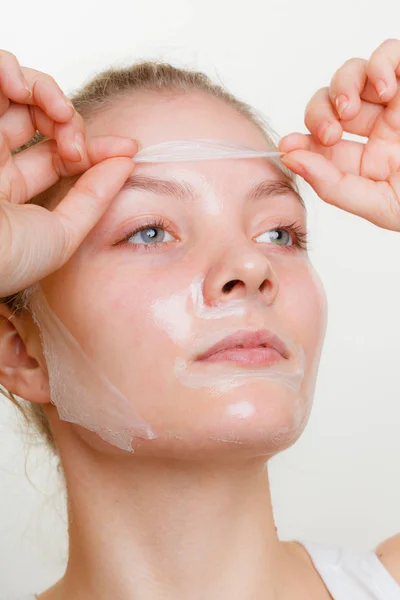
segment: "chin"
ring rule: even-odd
[[[176,400],[174,410],[163,415],[161,406],[157,417],[156,439],[150,440],[134,439],[133,446],[136,455],[187,460],[237,460],[263,456],[267,459],[273,455],[290,447],[299,439],[307,423],[310,414],[311,402],[309,398],[280,384],[256,380],[230,390],[202,389],[186,391],[175,396]]]
[[[79,426],[68,424],[82,441],[98,452],[117,458],[133,460],[140,457],[154,458],[159,460],[234,461],[262,457],[266,460],[275,454],[288,448],[295,443],[302,433],[308,420],[312,403],[312,396],[301,389],[297,392],[281,383],[258,379],[254,379],[232,388],[203,387],[198,389],[191,389],[175,382],[168,386],[155,384],[149,395],[143,394],[137,407],[140,414],[150,426],[155,435],[154,440],[136,436],[133,427],[131,452],[117,448],[93,432]]]

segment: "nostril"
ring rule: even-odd
[[[244,286],[244,283],[242,281],[238,280],[231,280],[224,285],[222,289],[223,293],[228,294],[235,286],[242,287]]]
[[[267,287],[271,287],[272,284],[271,283],[268,279],[265,279],[260,286],[259,289],[260,292],[264,292],[269,288]]]

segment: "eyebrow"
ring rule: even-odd
[[[301,196],[294,186],[290,181],[278,180],[276,181],[266,180],[253,186],[246,195],[246,200],[255,200],[266,197],[283,195],[294,194],[297,198],[305,211],[307,209]]]
[[[189,183],[172,179],[170,180],[165,180],[142,175],[131,175],[125,182],[121,190],[134,189],[139,189],[152,192],[157,194],[173,196],[183,200],[197,200],[199,196]],[[297,198],[305,211],[306,209],[304,202],[302,198],[292,183],[282,180],[275,181],[269,180],[265,180],[253,186],[246,195],[246,201],[255,200],[272,196],[294,194]]]

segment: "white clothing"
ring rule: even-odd
[[[361,551],[340,546],[336,547],[329,547],[319,543],[296,539],[305,548],[318,572],[334,600],[400,600],[400,586],[384,566],[373,550]]]

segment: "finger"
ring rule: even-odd
[[[7,166],[11,159],[12,159],[10,150],[8,146],[7,141],[4,135],[3,136],[0,131],[0,172],[4,170]]]
[[[369,102],[381,105],[386,106],[387,102],[384,98],[379,97],[378,93],[374,84],[369,80],[368,80],[361,94],[361,99]]]
[[[398,89],[398,85],[396,77],[400,75],[400,40],[396,39],[389,39],[384,42],[374,51],[369,60],[366,69],[368,77],[374,86],[381,100],[388,102],[394,97]]]
[[[67,177],[81,174],[86,170],[83,163],[63,161],[58,153],[56,142],[51,139],[29,148],[14,156],[13,160],[26,185],[26,196],[18,201],[25,202],[54,185],[62,177]],[[106,159],[114,157],[126,157],[132,159],[138,148],[137,141],[117,136],[97,136],[88,141],[87,150],[90,164],[96,164]]]
[[[382,105],[386,105],[388,101],[383,98],[379,97],[378,93],[374,84],[369,80],[367,80],[363,89],[360,94],[360,99],[368,102],[377,104]],[[345,112],[343,119],[347,118],[347,114]],[[337,95],[340,95],[340,92],[337,92]]]
[[[107,158],[118,157],[127,157],[132,158],[137,153],[139,146],[138,141],[130,138],[119,136],[109,136],[97,136],[89,139],[87,144],[89,157],[92,163],[95,164]]]
[[[87,161],[85,133],[85,124],[82,116],[75,112],[72,118],[67,123],[59,123],[52,120],[40,107],[30,107],[31,117],[34,128],[44,134],[45,136],[56,140],[59,153],[63,160],[74,162],[83,162],[87,169],[90,165]]]
[[[4,135],[0,133],[0,200],[15,204],[19,203],[26,196],[26,188],[25,183],[14,163],[7,141]]]
[[[329,94],[338,114],[342,120],[353,119],[359,108],[359,99],[372,103],[385,104],[393,97],[397,89],[396,75],[400,76],[398,48],[400,42],[396,40],[389,40],[377,49],[372,55],[369,61],[357,57],[346,61],[342,67],[336,71],[330,83]],[[388,79],[391,81],[388,92],[384,92],[386,80],[385,71],[389,71]],[[395,42],[392,48],[390,42]]]
[[[12,151],[17,149],[29,142],[37,131],[48,137],[56,140],[58,146],[59,152],[64,160],[73,161],[82,161],[81,156],[85,156],[85,140],[76,137],[78,133],[85,134],[85,125],[82,117],[76,112],[71,120],[66,123],[59,123],[55,122],[46,115],[43,110],[38,107],[29,106],[17,104],[11,104],[9,109],[0,119],[0,131],[6,136],[9,146]]]
[[[94,165],[109,158],[118,157],[127,157],[132,159],[138,150],[138,142],[130,138],[126,138],[121,136],[96,136],[89,139],[87,143],[87,159],[78,164],[62,160],[60,156],[55,155],[53,159],[53,164],[57,166],[57,171],[60,177],[66,177],[83,172]]]
[[[366,60],[358,58],[352,58],[344,63],[335,73],[332,78],[328,89],[330,101],[335,108],[336,114],[343,120],[355,118],[360,109],[361,100],[360,97],[367,81],[367,74],[366,70],[367,64]]]
[[[75,161],[80,161],[85,159],[84,123],[82,118],[75,110],[71,102],[64,94],[54,79],[50,76],[33,69],[22,68],[13,54],[5,51],[0,51],[0,104],[2,111],[0,115],[9,110],[9,100],[18,103],[25,103],[32,106],[31,115],[33,124],[25,129],[31,133],[33,127],[41,131],[40,127],[36,126],[37,121],[42,121],[46,130],[55,128],[49,122],[53,121],[57,123],[70,123],[59,131],[60,145],[60,152],[66,160]],[[19,146],[14,146],[12,137],[8,136],[10,147],[14,149]],[[50,137],[55,137],[54,132]]]
[[[281,157],[284,163],[287,155],[289,161],[295,150],[305,150],[309,153],[316,153],[321,155],[326,159],[332,162],[334,166],[340,170],[359,175],[361,171],[361,163],[365,145],[361,143],[348,140],[342,140],[332,147],[326,147],[318,143],[313,136],[298,133],[291,134],[282,139],[279,144],[278,149],[286,154]],[[291,168],[289,164],[287,166]]]
[[[8,99],[14,102],[25,104],[35,104],[39,106],[53,119],[60,122],[65,122],[73,116],[74,112],[74,108],[70,100],[65,96],[60,88],[53,78],[48,75],[36,70],[27,68],[22,68],[14,55],[1,49],[0,52],[0,70],[1,110],[0,115],[4,113],[8,107]]]
[[[0,87],[0,117],[7,111],[10,105],[10,101],[8,97],[1,91],[1,85]]]
[[[29,98],[32,97],[32,91],[22,72],[21,68],[16,57],[11,53],[4,50],[0,50],[0,88],[2,92],[1,110],[7,110],[7,102],[4,101],[4,97],[9,98],[17,102],[26,103]]]
[[[339,120],[330,100],[328,88],[321,88],[311,99],[307,107],[305,119],[306,126],[318,141],[325,146],[331,146],[337,143],[341,138],[343,130],[349,133],[354,133],[361,136],[369,136],[370,133],[378,117],[384,113],[384,106],[362,101],[358,98],[358,107],[357,111],[351,111],[356,115],[352,118],[347,120]]]
[[[278,151],[281,152],[288,153],[295,150],[300,150],[300,149],[316,151],[316,144],[314,138],[309,134],[304,134],[296,132],[287,135],[281,138],[278,144]]]
[[[356,116],[352,119],[339,122],[343,131],[361,136],[368,137],[376,123],[377,119],[384,116],[385,106],[362,101],[360,110]],[[332,141],[334,137],[330,137],[326,134],[330,131],[328,128],[332,120],[330,109],[325,110],[324,105],[320,104],[313,112],[313,121],[307,120],[309,128],[313,131],[314,137],[322,144],[326,146],[333,146]],[[279,149],[285,152],[293,149],[294,138],[291,138],[290,149],[287,145],[287,136],[281,139]]]
[[[134,169],[134,164],[132,160],[127,158],[112,158],[99,163],[83,174],[66,196],[52,212],[61,223],[66,234],[65,239],[65,246],[62,250],[64,263],[70,257],[89,232],[95,225],[106,211],[112,201]]]
[[[388,229],[394,229],[393,224],[397,217],[398,229],[400,231],[400,205],[396,190],[386,181],[376,182],[351,173],[343,173],[333,163],[321,155],[303,150],[299,150],[281,157],[282,162],[292,170],[304,178],[313,188],[320,198],[326,202],[350,213],[361,217],[381,227]],[[397,184],[400,192],[400,180]]]
[[[36,130],[32,122],[28,106],[20,104],[11,103],[7,111],[0,118],[0,132],[4,134],[6,137],[11,150],[15,150],[30,141],[35,134]]]
[[[71,128],[77,123],[81,124],[74,133],[74,142],[68,141],[65,159],[74,160],[81,160],[82,149],[75,138],[82,140],[78,133],[84,131],[83,120],[76,112],[71,102],[65,95],[52,77],[34,69],[22,68],[13,54],[0,50],[0,116],[10,109],[10,100],[13,102],[27,104],[32,106],[37,105],[52,120],[63,124],[74,118],[74,123]]]
[[[313,96],[307,105],[305,113],[305,124],[311,134],[325,146],[330,146],[336,143],[341,139],[343,131],[342,127],[330,101],[328,88],[320,88]]]
[[[75,111],[71,101],[64,94],[55,80],[51,76],[31,68],[21,67],[22,73],[32,91],[32,97],[28,98],[25,103],[39,106],[52,119],[61,123],[69,120],[73,115]],[[17,100],[11,97],[13,101]]]

